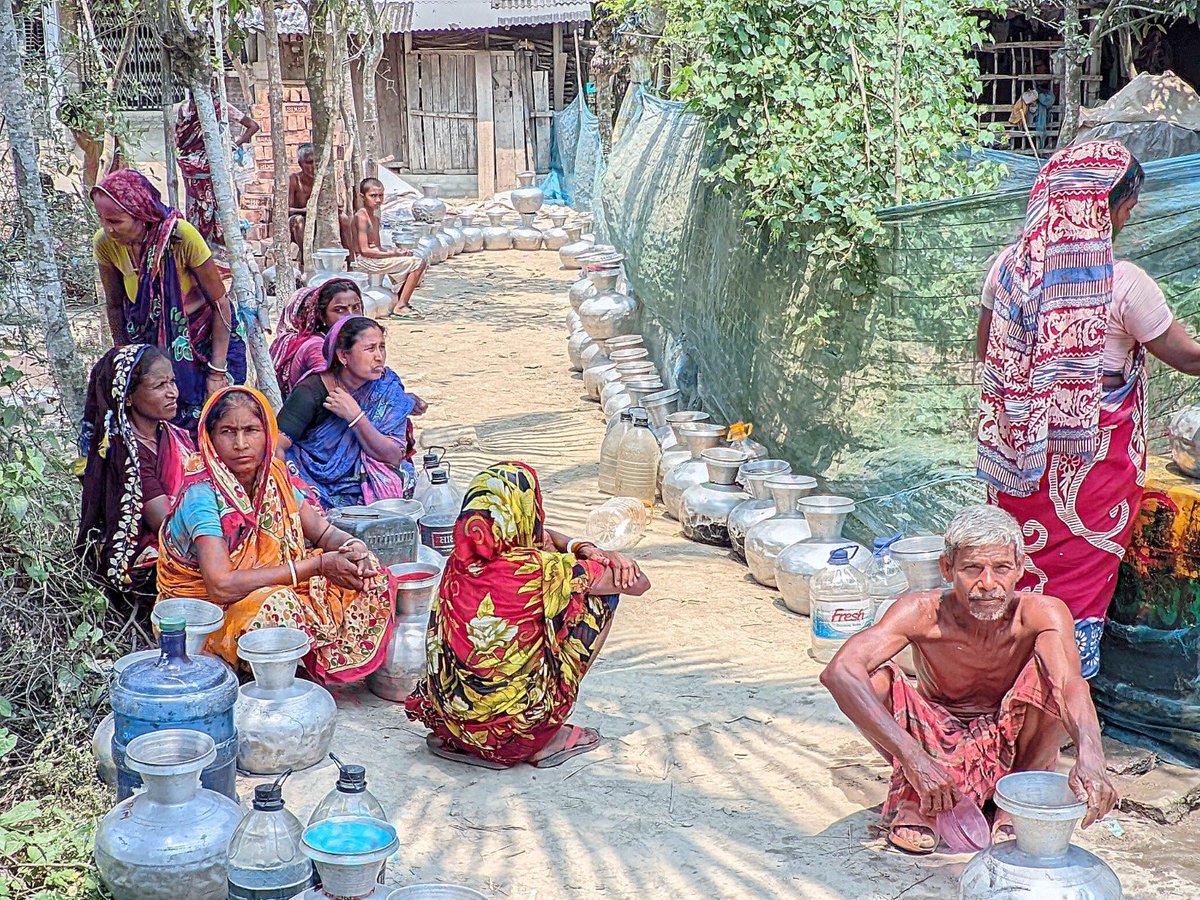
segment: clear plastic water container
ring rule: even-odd
[[[637,407],[631,409],[632,420],[630,429],[622,438],[618,454],[616,492],[619,496],[636,498],[649,509],[653,509],[657,491],[657,475],[661,452],[658,442],[650,428],[645,410]]]
[[[603,494],[616,495],[618,458],[621,442],[632,427],[632,414],[629,408],[622,410],[607,431],[601,445],[599,456],[598,490]]]
[[[302,841],[303,825],[285,806],[282,796],[282,784],[291,773],[289,768],[274,783],[257,785],[254,790],[253,805],[236,829],[229,843],[228,900],[288,900],[314,883],[313,864],[304,851]]]
[[[870,618],[873,623],[890,602],[908,590],[908,583],[904,572],[891,556],[890,546],[902,537],[897,534],[886,537],[877,537],[873,544],[873,555],[862,571],[867,583],[867,592],[870,602]]]
[[[640,499],[627,497],[614,497],[592,510],[588,517],[584,531],[585,538],[605,550],[620,551],[630,549],[641,540],[649,523],[649,511]]]
[[[321,801],[309,816],[308,827],[329,819],[373,819],[387,823],[387,814],[379,800],[367,789],[366,767],[354,764],[344,764],[331,752],[330,757],[339,768],[339,776],[335,786]],[[386,861],[379,870],[377,879],[380,884],[384,882],[386,871]],[[317,882],[321,880],[320,867],[318,867]]]
[[[431,487],[421,501],[424,507],[424,514],[419,522],[421,543],[448,558],[454,549],[454,528],[463,502],[463,494],[450,479],[448,471],[442,467],[431,472]]]
[[[851,548],[842,547],[831,551],[826,566],[814,575],[810,584],[810,611],[812,623],[812,656],[820,662],[827,663],[847,639],[870,625],[870,603],[866,589],[866,578],[850,564]]]

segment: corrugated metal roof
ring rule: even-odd
[[[376,4],[385,33],[473,30],[507,26],[589,21],[591,17],[591,2],[587,0],[382,0]],[[280,34],[297,35],[308,34],[309,26],[306,6],[303,0],[294,0],[276,13]],[[262,30],[261,12],[257,9],[247,15],[247,27]]]

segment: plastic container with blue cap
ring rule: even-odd
[[[812,656],[820,662],[827,663],[847,639],[870,625],[870,603],[863,574],[850,564],[852,554],[858,551],[857,545],[836,548],[830,552],[827,565],[813,576],[810,586],[810,605],[812,625]]]

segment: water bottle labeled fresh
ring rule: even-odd
[[[818,662],[827,663],[847,639],[870,625],[870,604],[863,575],[850,564],[851,551],[856,551],[856,547],[834,549],[830,554],[827,565],[813,576],[810,585],[810,608],[812,624],[812,655]]]
[[[618,457],[621,441],[632,427],[632,414],[629,408],[625,408],[608,429],[602,441],[599,458],[598,490],[602,493],[612,495],[616,494]]]
[[[636,406],[630,410],[632,418],[632,427],[622,438],[618,455],[616,494],[623,497],[632,497],[638,499],[649,509],[653,509],[657,490],[657,475],[661,452],[659,444],[648,424],[648,417],[644,409]]]
[[[903,571],[891,556],[890,546],[902,536],[898,534],[888,537],[878,537],[874,540],[872,557],[864,568],[863,573],[867,583],[867,592],[870,602],[870,622],[876,622],[892,601],[908,590],[908,583]]]
[[[589,514],[584,531],[585,538],[605,550],[623,551],[634,547],[644,534],[649,520],[649,510],[639,499],[627,497],[614,497],[599,506]]]
[[[293,897],[308,888],[314,881],[313,865],[301,846],[303,827],[298,819],[286,809],[282,796],[282,783],[292,773],[290,768],[272,783],[255,786],[252,810],[240,822],[229,843],[228,900],[280,900]]]

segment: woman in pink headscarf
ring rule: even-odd
[[[306,287],[295,292],[280,316],[278,337],[271,343],[270,352],[281,391],[285,400],[295,386],[308,375],[323,370],[325,364],[324,349],[325,336],[336,322],[345,317],[363,315],[362,293],[354,281],[343,278],[335,278],[315,287]]]

